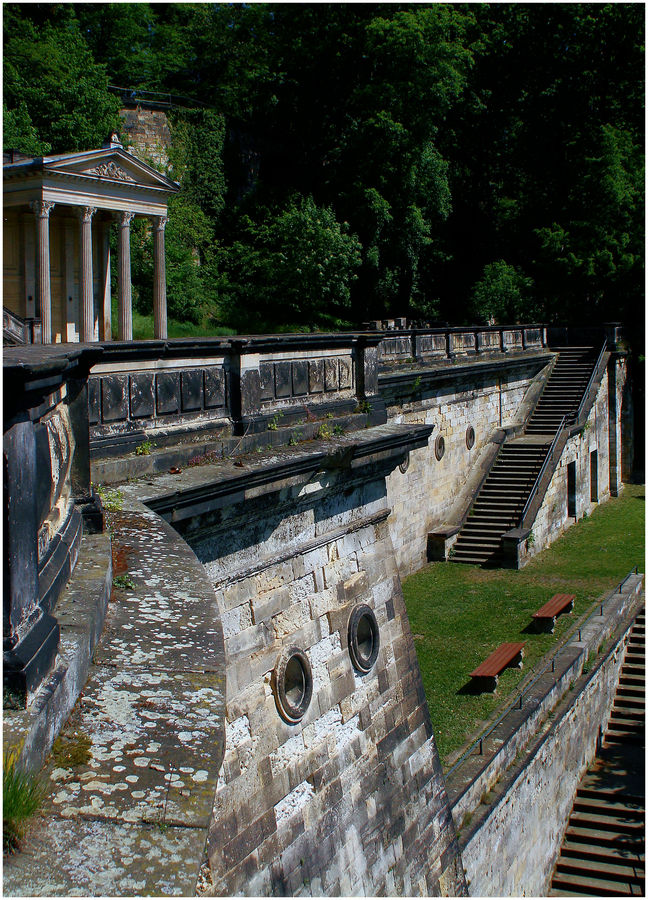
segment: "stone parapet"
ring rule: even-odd
[[[4,685],[6,702],[25,707],[53,666],[59,643],[59,626],[54,615],[56,604],[73,570],[79,550],[82,531],[82,511],[92,505],[88,443],[87,396],[87,372],[99,354],[93,350],[30,346],[5,352],[3,361],[4,413],[3,453],[4,463],[5,548],[6,553],[3,618]]]

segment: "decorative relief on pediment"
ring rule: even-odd
[[[107,177],[113,179],[134,183],[135,183],[135,179],[130,176],[127,172],[113,161],[107,161],[88,171],[88,174],[96,175],[100,177]]]

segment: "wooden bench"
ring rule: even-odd
[[[522,668],[523,649],[526,642],[514,642],[502,644],[483,662],[469,675],[477,685],[488,685],[488,689],[495,691],[499,675],[505,668],[515,666]]]
[[[566,611],[571,613],[574,603],[575,595],[567,594],[556,594],[536,612],[532,616],[538,628],[543,628],[547,631],[553,633],[557,616]]]

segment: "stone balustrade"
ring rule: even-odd
[[[383,337],[379,347],[379,359],[382,364],[391,365],[402,362],[430,362],[437,359],[452,359],[458,356],[512,352],[541,349],[547,346],[547,328],[543,325],[522,325],[509,327],[495,326],[472,326],[465,328],[415,329],[394,329],[382,333]]]

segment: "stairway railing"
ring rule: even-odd
[[[600,352],[596,362],[593,368],[587,385],[582,395],[582,398],[575,417],[575,421],[579,420],[589,394],[589,393],[596,378],[604,355],[607,349],[607,339],[604,338]]]
[[[566,416],[563,416],[536,479],[520,516],[518,527],[520,528],[524,527],[524,520],[535,498],[538,493],[542,478],[550,465],[554,466],[559,455],[554,459],[561,436],[565,430],[566,424]],[[563,448],[561,445],[560,451],[561,453]]]

